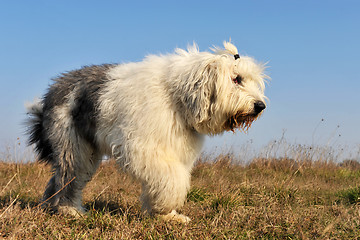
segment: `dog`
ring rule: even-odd
[[[47,185],[43,198],[45,205],[57,212],[75,215],[82,214],[86,211],[82,208],[82,191],[97,169],[104,155],[113,156],[120,167],[128,171],[140,181],[142,186],[141,200],[143,213],[153,216],[158,215],[167,220],[174,220],[180,222],[187,222],[191,219],[176,211],[184,204],[190,185],[190,176],[193,165],[200,153],[206,135],[217,135],[226,131],[247,130],[266,108],[265,84],[268,76],[264,74],[265,64],[258,63],[251,57],[239,55],[237,48],[230,42],[224,42],[224,48],[213,48],[208,52],[200,52],[195,43],[186,50],[176,49],[174,53],[163,55],[148,55],[142,62],[85,66],[80,69],[64,73],[56,78],[42,99],[27,106],[29,144],[34,144],[39,160],[52,166],[53,175]]]

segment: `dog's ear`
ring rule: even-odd
[[[186,106],[187,110],[188,118],[194,120],[194,124],[199,127],[209,121],[211,117],[211,105],[216,99],[216,90],[215,92],[217,77],[218,79],[218,72],[216,62],[212,61],[202,66],[197,67],[195,72],[190,75],[186,85],[182,85],[188,89],[183,89],[183,97],[182,95],[183,102]]]

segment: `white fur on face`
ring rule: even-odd
[[[268,77],[263,73],[264,67],[263,65],[255,63],[254,59],[244,56],[237,60],[226,58],[220,62],[221,76],[218,81],[220,82],[216,92],[220,100],[215,102],[212,110],[214,118],[209,120],[214,122],[212,129],[215,134],[228,130],[233,130],[231,126],[230,128],[226,123],[229,118],[230,117],[238,115],[245,116],[250,116],[254,114],[254,103],[260,101],[265,103],[266,98],[264,94],[265,85],[264,80]],[[241,76],[241,84],[234,83],[234,79],[238,76]],[[252,121],[256,119],[259,115],[251,117]],[[242,127],[239,121],[239,125],[234,127]]]

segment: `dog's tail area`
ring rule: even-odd
[[[34,102],[25,104],[26,110],[27,108],[27,113],[29,117],[26,123],[27,127],[26,131],[29,136],[28,144],[30,145],[35,144],[35,151],[37,152],[39,161],[47,163],[52,163],[52,155],[53,151],[43,124],[44,120],[43,105],[40,99],[36,99]]]

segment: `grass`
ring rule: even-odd
[[[360,239],[360,164],[353,161],[346,161],[341,164],[336,164],[331,161],[321,161],[281,158],[257,158],[246,164],[241,164],[232,155],[223,155],[215,158],[212,162],[199,160],[192,173],[192,187],[188,195],[186,204],[180,211],[193,219],[189,224],[169,223],[156,218],[141,217],[139,203],[140,185],[130,176],[117,170],[113,161],[103,163],[94,177],[84,191],[84,203],[89,212],[89,216],[79,219],[67,216],[50,214],[39,207],[41,195],[50,176],[50,169],[46,166],[36,163],[10,163],[0,162],[0,238],[17,239]]]

